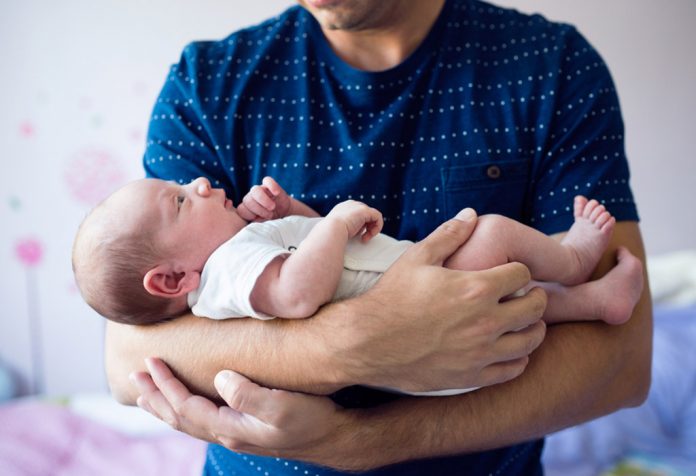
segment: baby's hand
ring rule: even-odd
[[[381,231],[383,226],[383,218],[381,212],[376,209],[372,208],[361,202],[350,200],[339,203],[333,208],[326,217],[339,220],[345,224],[350,238],[361,235],[361,241],[367,242]]]
[[[248,221],[263,221],[286,217],[290,209],[291,203],[291,199],[282,187],[271,177],[265,177],[262,181],[262,185],[257,185],[252,188],[243,199],[242,203],[237,207],[237,213],[244,219]]]

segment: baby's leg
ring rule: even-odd
[[[619,248],[617,252],[618,264],[600,279],[584,283],[576,286],[568,287],[555,283],[535,283],[546,290],[548,298],[547,306],[543,318],[548,324],[564,322],[592,320],[601,320],[611,324],[622,324],[629,319],[643,289],[643,270],[641,262],[625,248]]]
[[[471,238],[444,263],[446,267],[465,270],[480,270],[514,261],[521,262],[529,268],[533,279],[541,281],[553,281],[568,285],[577,284],[586,280],[593,270],[607,245],[614,227],[615,221],[602,205],[593,200],[589,202],[583,197],[576,197],[575,206],[575,222],[561,242],[516,221],[499,215],[485,215],[480,217]]]

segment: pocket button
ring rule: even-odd
[[[501,170],[499,166],[495,165],[492,165],[487,168],[486,173],[489,178],[494,179],[498,179],[501,175]]]

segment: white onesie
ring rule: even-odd
[[[307,236],[312,229],[322,218],[311,218],[299,216],[290,217],[258,223],[251,223],[214,251],[205,264],[198,289],[188,294],[188,303],[195,315],[218,319],[249,316],[261,319],[274,318],[253,309],[250,302],[251,293],[258,278],[274,258],[292,253]],[[344,257],[344,269],[333,300],[343,299],[359,295],[371,287],[389,267],[413,243],[409,241],[399,241],[386,235],[378,234],[365,244],[357,237],[349,240]]]

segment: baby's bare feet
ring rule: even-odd
[[[598,318],[610,324],[622,324],[628,321],[641,295],[644,283],[642,262],[623,247],[617,249],[618,264],[599,280],[592,282],[596,287],[592,294],[597,298],[599,313]]]
[[[615,219],[603,206],[595,200],[588,200],[582,196],[576,196],[574,203],[574,211],[575,221],[561,243],[572,252],[574,259],[574,265],[569,269],[565,279],[558,281],[563,285],[575,285],[587,281],[606,248],[611,237],[615,224]]]

